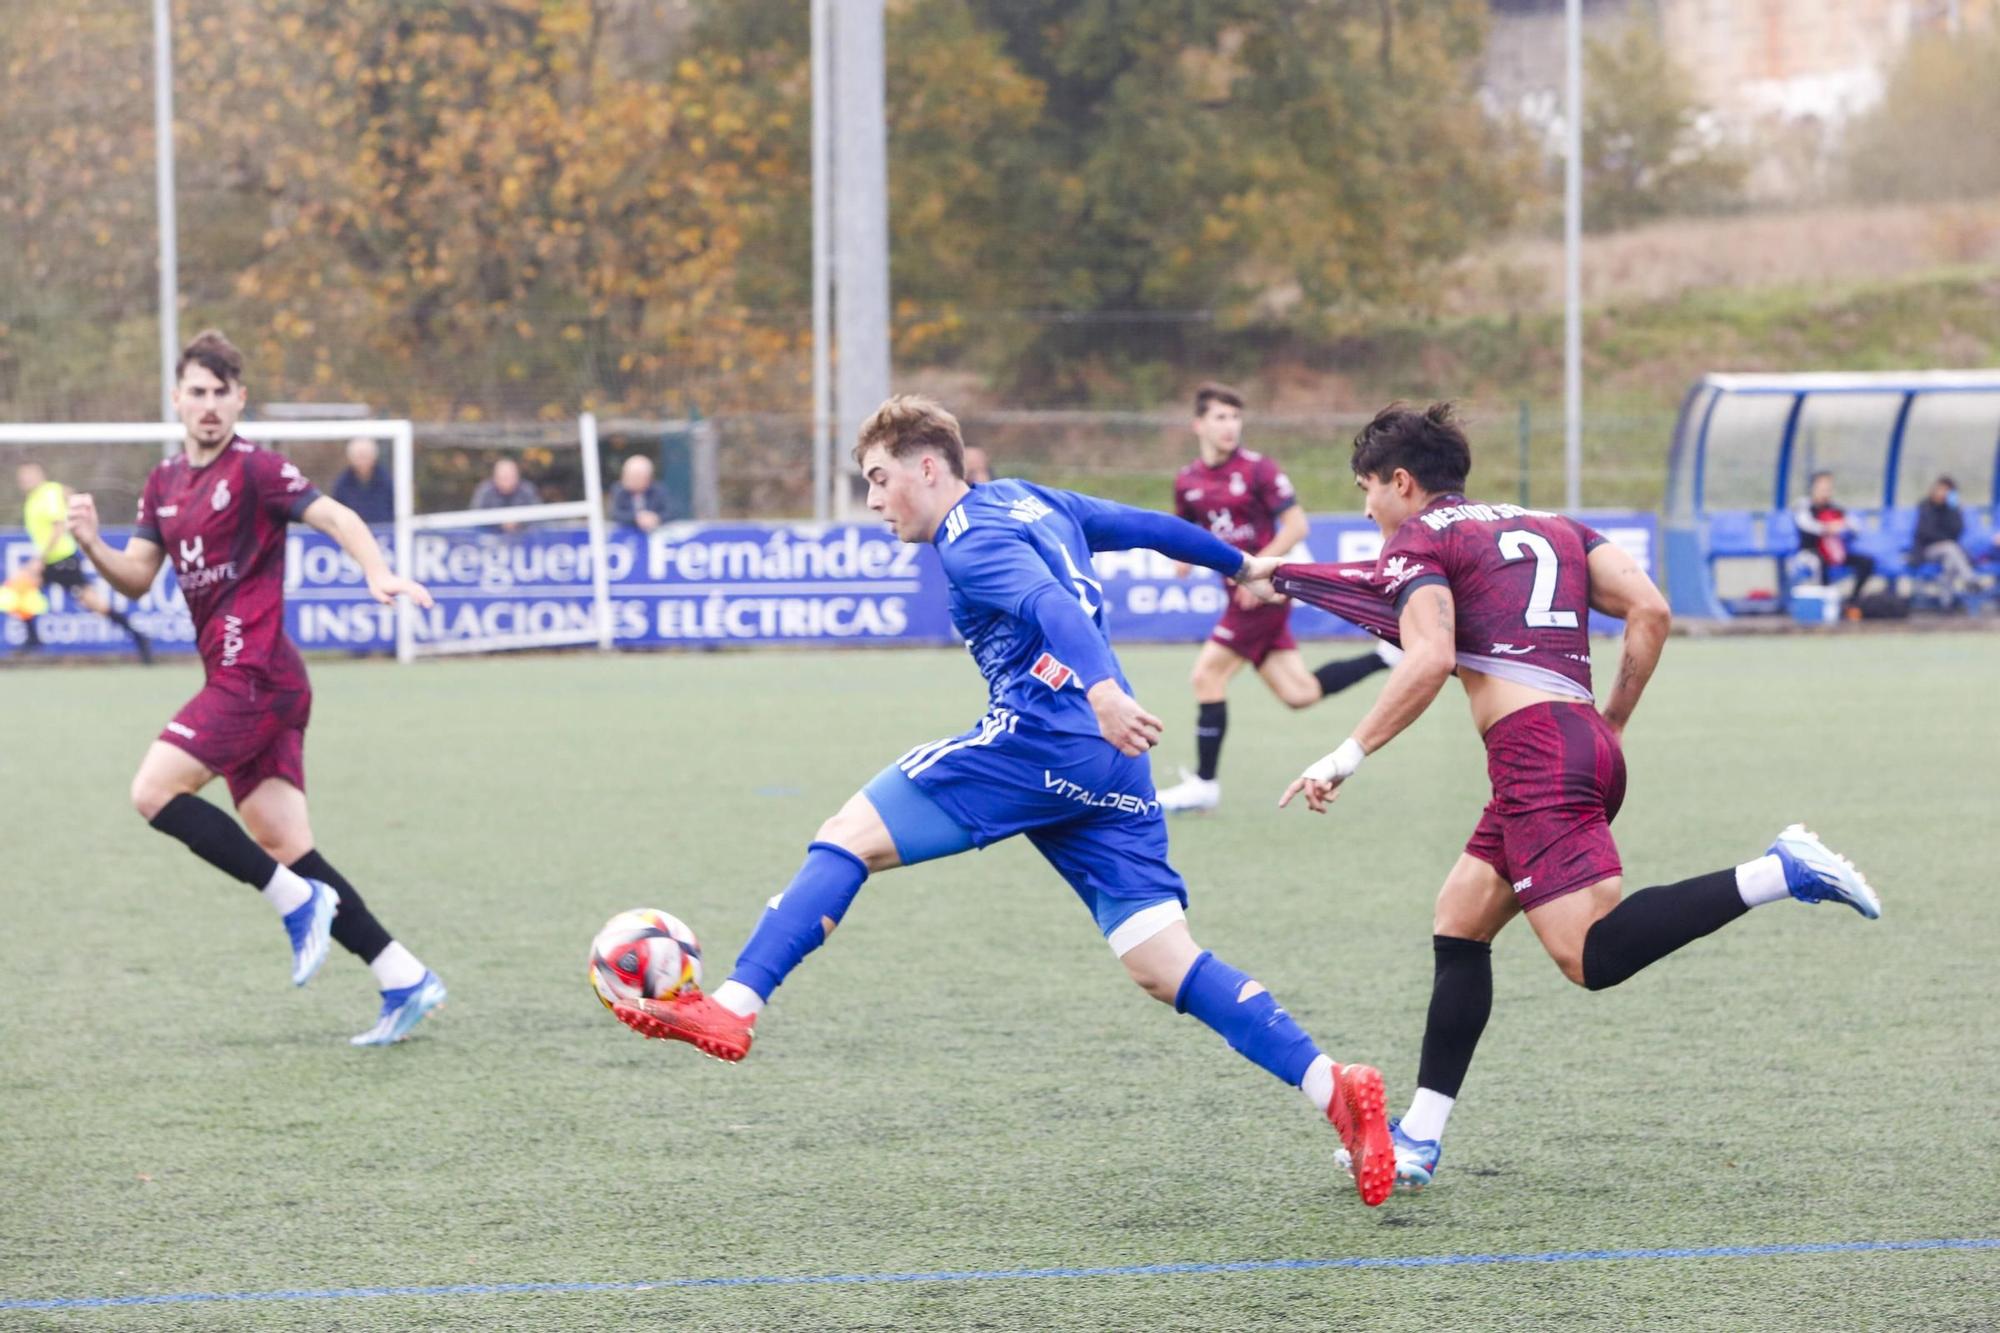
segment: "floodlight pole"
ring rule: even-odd
[[[172,399],[175,364],[179,353],[177,270],[177,242],[173,114],[173,78],[170,0],[154,0],[155,49],[154,58],[156,141],[156,182],[159,258],[159,328],[161,379],[161,420],[175,421]],[[176,445],[168,444],[164,449],[170,457]]]
[[[833,475],[832,432],[831,299],[828,257],[833,183],[830,166],[832,92],[827,9],[832,0],[811,0],[811,161],[812,183],[811,216],[813,433],[812,438],[813,517],[823,523],[831,517]]]
[[[1564,256],[1565,282],[1565,323],[1564,364],[1566,509],[1573,512],[1581,508],[1582,426],[1581,289],[1580,264],[1582,197],[1582,129],[1583,107],[1581,64],[1581,0],[1566,0],[1565,58],[1566,66]]]
[[[884,67],[885,25],[884,0],[840,0],[829,7],[834,130],[830,147],[837,207],[831,210],[835,332],[839,353],[833,377],[833,419],[836,436],[850,440],[889,393],[891,368],[887,152]],[[836,470],[834,515],[844,518],[855,516],[854,470],[843,461]]]

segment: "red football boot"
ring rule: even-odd
[[[1381,1073],[1371,1066],[1350,1064],[1336,1067],[1334,1095],[1326,1112],[1351,1160],[1354,1180],[1364,1205],[1376,1207],[1390,1197],[1395,1185],[1395,1156],[1386,1115],[1386,1095]]]
[[[691,989],[666,1000],[640,999],[613,1004],[613,1013],[620,1021],[647,1038],[685,1041],[712,1057],[729,1062],[741,1061],[750,1051],[756,1016],[742,1017],[721,1006],[700,991]],[[1380,1098],[1379,1078],[1376,1090]]]

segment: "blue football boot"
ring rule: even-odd
[[[1781,860],[1790,895],[1803,902],[1842,901],[1868,919],[1879,919],[1882,910],[1879,897],[1852,862],[1832,851],[1814,834],[1800,824],[1792,824],[1778,835],[1768,852]]]
[[[339,904],[339,895],[332,887],[318,880],[306,879],[313,896],[282,918],[289,937],[293,956],[292,982],[296,987],[306,984],[323,963],[329,950],[330,928]]]
[[[1441,1156],[1441,1146],[1438,1140],[1417,1140],[1402,1132],[1399,1120],[1391,1119],[1389,1125],[1395,1160],[1395,1187],[1396,1192],[1415,1193],[1430,1184],[1438,1168]],[[1335,1153],[1336,1165],[1352,1174],[1352,1156],[1343,1148]]]
[[[357,1046],[389,1045],[402,1040],[422,1018],[446,1000],[447,992],[441,980],[434,972],[428,970],[415,985],[382,991],[382,1007],[377,1023],[367,1031],[350,1038],[350,1044]]]

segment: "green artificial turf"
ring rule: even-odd
[[[288,987],[282,930],[264,904],[140,822],[124,795],[143,746],[197,682],[191,666],[21,669],[0,674],[7,823],[0,957],[0,1299],[793,1275],[930,1273],[1367,1257],[1474,1255],[2000,1237],[2000,905],[1991,870],[2000,748],[1994,639],[1960,634],[1674,641],[1627,738],[1631,790],[1617,827],[1631,889],[1734,864],[1802,818],[1870,873],[1887,906],[1879,924],[1837,907],[1776,904],[1597,996],[1565,983],[1521,924],[1495,945],[1496,1005],[1429,1192],[1365,1210],[1330,1163],[1337,1140],[1298,1097],[1129,984],[1067,889],[1023,842],[874,879],[835,938],[779,991],[748,1062],[733,1068],[630,1035],[598,1007],[584,975],[588,939],[614,910],[658,905],[695,926],[717,982],[767,897],[785,884],[820,819],[909,745],[964,729],[984,699],[961,651],[573,656],[421,664],[319,662],[307,761],[318,846],[451,987],[451,1002],[395,1049],[350,1049],[376,1008],[368,973],[338,951],[305,992]],[[879,1282],[0,1310],[0,1329],[347,1329],[1698,1328],[1990,1327],[2000,1306],[2000,1250]],[[1430,980],[1430,901],[1485,800],[1484,760],[1456,689],[1364,771],[1327,818],[1271,808],[1287,779],[1345,735],[1383,677],[1307,713],[1286,713],[1248,676],[1236,683],[1219,813],[1173,825],[1197,939],[1264,982],[1335,1058],[1379,1062],[1400,1110],[1411,1086]],[[1126,651],[1138,692],[1170,725],[1157,776],[1192,758],[1191,647]],[[1308,644],[1308,662],[1364,649]]]

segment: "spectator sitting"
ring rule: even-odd
[[[378,467],[379,447],[374,438],[358,437],[350,440],[345,451],[348,466],[336,478],[332,491],[333,498],[350,508],[367,524],[386,525],[394,522],[394,499],[393,484],[387,473]]]
[[[475,510],[512,508],[542,503],[535,483],[522,478],[518,464],[514,459],[502,457],[493,464],[491,476],[476,487],[470,506]],[[522,525],[517,523],[501,523],[501,530],[511,533],[519,531]]]
[[[966,481],[972,485],[993,481],[993,475],[987,453],[984,449],[976,446],[966,446],[964,450],[963,464]]]
[[[666,486],[654,479],[654,467],[651,459],[642,454],[632,454],[623,461],[618,485],[613,494],[610,507],[610,519],[617,524],[631,526],[648,533],[660,526],[670,506]]]
[[[1961,599],[1982,581],[1961,542],[1964,532],[1964,518],[1959,506],[1955,482],[1950,476],[1940,476],[1932,485],[1926,498],[1917,505],[1916,523],[1912,548],[1921,563],[1937,563],[1941,568],[1948,588],[1954,599]]]
[[[1852,548],[1853,530],[1843,509],[1833,500],[1833,473],[1820,470],[1811,476],[1808,494],[1794,505],[1791,516],[1800,534],[1800,550],[1817,559],[1821,584],[1830,583],[1839,571],[1851,574],[1854,580],[1852,596],[1859,597],[1874,574],[1876,564],[1873,558]]]

